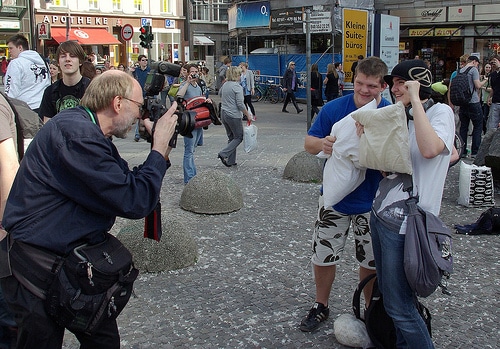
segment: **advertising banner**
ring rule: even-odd
[[[347,82],[352,81],[353,75],[351,71],[352,64],[357,61],[359,54],[366,58],[368,38],[368,11],[362,10],[349,9],[343,8],[343,63],[345,74],[345,81]]]
[[[269,27],[270,23],[270,3],[266,1],[267,2],[260,2],[244,3],[238,4],[228,9],[228,26],[229,30],[240,28],[263,27]]]

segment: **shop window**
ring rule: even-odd
[[[143,1],[141,0],[134,0],[134,8],[136,12],[142,12],[143,10]]]
[[[94,10],[98,10],[99,8],[99,0],[89,0],[89,9]]]
[[[121,0],[113,0],[113,11],[121,11],[122,9],[122,7]]]

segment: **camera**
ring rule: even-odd
[[[191,77],[194,79],[198,79],[199,78],[199,74],[191,74]]]
[[[161,103],[161,100],[156,97],[163,89],[165,81],[165,75],[169,75],[175,77],[179,76],[181,67],[178,65],[163,61],[155,62],[150,65],[150,70],[146,78],[144,88],[146,95],[144,102],[144,109],[146,112],[142,116],[143,119],[148,118],[155,123],[167,110],[166,106]],[[169,146],[175,149],[178,134],[192,138],[191,132],[195,129],[195,119],[196,113],[184,109],[181,98],[178,102],[178,106],[175,113],[178,117],[177,123],[174,134],[169,142]],[[148,133],[145,138],[148,142],[152,141],[151,137]]]

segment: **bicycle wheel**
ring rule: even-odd
[[[251,98],[252,102],[257,102],[261,100],[262,98],[262,94],[260,89],[258,88],[256,88],[254,93]]]
[[[278,102],[280,102],[280,103],[284,102],[285,97],[286,93],[284,92],[282,87],[280,85],[277,89],[278,91]]]
[[[460,160],[463,154],[463,142],[460,136],[456,133],[455,134],[454,141],[454,145],[458,153],[458,159],[452,162],[450,162],[449,167],[451,167],[458,163]]]
[[[268,91],[268,96],[269,100],[272,104],[276,104],[277,103],[279,99],[277,90],[274,88],[270,88]]]

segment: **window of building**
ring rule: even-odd
[[[113,10],[116,11],[121,11],[122,9],[122,7],[121,0],[113,0]]]
[[[67,0],[52,0],[52,6],[63,7],[67,7]]]
[[[227,10],[231,0],[194,0],[193,5],[193,14],[192,18],[196,21],[219,22],[227,22],[228,18]]]
[[[96,10],[100,9],[99,8],[99,0],[89,0],[89,9]]]
[[[141,0],[134,0],[134,8],[136,12],[142,12],[143,10],[143,1]]]
[[[193,20],[200,21],[210,21],[210,15],[209,6],[210,6],[206,0],[195,0],[193,6],[193,17],[192,15]]]
[[[227,12],[229,4],[229,0],[212,0],[213,12],[213,21],[216,22],[227,22],[228,20],[228,12]]]
[[[161,0],[161,12],[166,13],[172,13],[171,4],[171,0]]]

